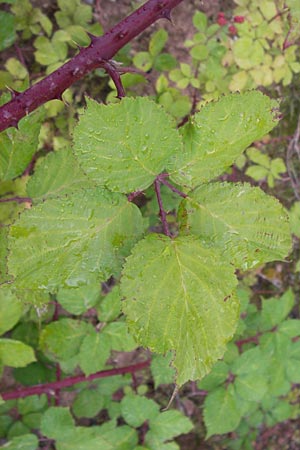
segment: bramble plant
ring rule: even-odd
[[[174,57],[163,51],[168,35],[161,29],[152,36],[148,52],[137,52],[132,60],[139,71],[152,69],[159,73],[156,98],[126,95],[119,75],[127,71],[111,59],[118,50],[158,18],[167,18],[180,0],[150,0],[104,35],[97,38],[89,32],[102,31],[91,23],[91,6],[60,0],[55,17],[59,30],[54,30],[46,17],[28,2],[23,18],[18,0],[10,8],[16,20],[5,49],[16,39],[15,30],[21,32],[23,39],[33,39],[36,62],[45,67],[47,77],[30,86],[27,69],[18,75],[18,61],[9,61],[0,81],[10,79],[13,89],[27,90],[3,94],[0,109],[0,206],[1,218],[0,239],[0,368],[10,367],[21,388],[3,393],[0,408],[0,437],[5,439],[7,448],[97,449],[148,450],[177,449],[176,436],[192,431],[193,423],[178,410],[160,411],[161,406],[188,381],[196,381],[204,397],[204,418],[208,436],[236,431],[236,437],[225,444],[232,449],[251,449],[259,423],[270,426],[299,414],[298,407],[291,404],[293,384],[299,383],[299,320],[287,318],[295,303],[292,291],[281,292],[281,298],[262,299],[262,309],[251,303],[249,291],[241,283],[242,275],[271,261],[282,261],[291,253],[292,243],[288,212],[278,200],[248,183],[220,181],[220,177],[239,160],[245,165],[244,152],[253,164],[244,172],[255,180],[267,179],[270,188],[287,168],[281,158],[270,158],[251,145],[275,128],[280,118],[279,103],[259,91],[245,89],[262,85],[254,75],[257,63],[263,71],[263,59],[245,68],[236,55],[239,42],[255,38],[248,26],[252,19],[258,35],[265,22],[254,12],[254,0],[248,10],[241,0],[231,19],[221,12],[211,25],[204,14],[196,11],[193,21],[198,33],[186,44],[193,59],[192,64],[183,63],[176,70]],[[118,99],[104,105],[86,95],[85,105],[48,125],[62,105],[39,107],[49,100],[58,100],[66,89],[94,68],[103,68],[112,79]],[[286,44],[291,70],[297,72],[297,52],[293,40],[299,31],[284,22],[285,42],[276,29],[270,38]],[[164,398],[149,398],[150,387],[137,381],[134,372],[150,368],[155,386],[173,384]],[[204,93],[202,99],[215,99],[207,103],[196,102],[179,91],[190,86]],[[62,66],[75,42],[86,46]],[[239,93],[227,93],[240,81],[242,71],[247,79]],[[228,63],[228,32],[236,61]],[[138,346],[146,348],[139,360],[130,360],[130,352],[138,353]],[[297,229],[297,205],[290,215],[293,229]],[[192,109],[192,114],[178,125],[174,117],[184,117]],[[276,81],[291,83],[290,72]],[[54,135],[53,127],[73,135]],[[68,89],[69,101],[75,98],[75,92]],[[270,28],[274,22],[273,15],[267,20]],[[259,37],[263,49],[266,36]],[[276,70],[271,63],[274,83]],[[216,99],[222,91],[229,94]],[[169,79],[178,86],[169,87]]]

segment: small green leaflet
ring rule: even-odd
[[[178,184],[193,188],[201,183],[209,181],[223,173],[252,142],[261,138],[277,125],[278,117],[278,103],[258,91],[250,91],[241,94],[235,93],[221,98],[202,107],[200,111],[182,129],[184,152],[175,152],[167,168],[173,181]]]
[[[87,99],[87,108],[81,117],[77,126],[74,131],[74,152],[83,170],[94,183],[115,192],[127,193],[145,189],[151,185],[157,175],[163,171],[171,155],[175,152],[180,152],[182,145],[180,137],[171,119],[160,106],[146,98],[125,98],[119,104],[101,105],[91,99]]]
[[[16,279],[16,283],[19,288],[29,286],[33,289],[45,289],[54,293],[60,286],[69,287],[81,286],[96,281],[104,281],[113,274],[119,273],[124,257],[128,255],[132,247],[142,235],[143,229],[143,223],[140,211],[135,205],[128,202],[125,196],[106,192],[99,189],[78,191],[66,197],[51,199],[39,204],[22,214],[11,227],[9,240],[10,254],[8,260],[9,271]]]
[[[121,292],[124,296],[123,310],[126,315],[129,328],[139,343],[155,352],[164,354],[170,350],[174,352],[173,364],[177,371],[177,384],[181,385],[187,381],[201,378],[209,371],[218,358],[222,357],[226,348],[226,342],[230,340],[235,330],[239,312],[239,304],[234,292],[237,281],[231,266],[225,264],[217,251],[203,248],[200,241],[193,237],[184,237],[173,240],[163,235],[150,235],[135,246],[131,256],[127,259],[121,281]]]
[[[217,247],[228,260],[237,268],[246,270],[263,263],[274,260],[281,260],[285,258],[291,249],[291,238],[288,220],[288,215],[276,198],[267,195],[260,189],[247,184],[219,183],[203,184],[190,194],[182,203],[179,214],[182,230],[197,236],[208,244]]]

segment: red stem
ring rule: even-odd
[[[32,199],[29,197],[22,197],[16,196],[14,197],[6,198],[2,198],[0,199],[0,203],[12,202],[23,203],[27,203],[25,202],[32,203]]]
[[[174,186],[166,180],[164,178],[160,178],[160,182],[166,186],[175,193],[182,197],[183,198],[187,198],[187,195],[181,191],[179,190]]]
[[[173,8],[184,0],[149,0],[129,16],[120,22],[101,37],[97,37],[91,36],[91,44],[86,48],[81,48],[78,54],[58,69],[22,93],[13,92],[13,97],[11,101],[0,107],[0,132],[11,126],[17,127],[19,120],[26,115],[48,101],[54,99],[60,99],[63,92],[68,88],[76,81],[82,78],[88,73],[94,69],[99,67],[106,63],[126,44],[157,20],[161,18],[165,18],[170,19],[170,13]]]
[[[235,341],[235,344],[241,352],[242,348],[242,346],[248,343],[253,343],[258,344],[259,342],[259,337],[263,334],[260,332],[259,331],[256,335],[246,338]]]
[[[54,395],[56,390],[66,388],[78,383],[91,381],[96,379],[108,377],[116,375],[120,375],[128,373],[132,373],[146,368],[150,365],[151,361],[150,359],[146,360],[146,361],[125,367],[105,370],[89,375],[90,376],[80,375],[66,378],[62,380],[39,385],[29,387],[25,388],[21,388],[14,391],[1,394],[4,401],[8,400],[22,398],[33,395],[40,395],[44,393]]]
[[[154,186],[157,199],[159,207],[159,211],[160,215],[164,233],[167,236],[172,237],[172,236],[169,229],[167,219],[167,215],[164,209],[162,200],[161,196],[160,185],[160,180],[158,176],[154,183]]]

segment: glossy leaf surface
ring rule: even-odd
[[[183,201],[180,213],[181,223],[181,228],[187,232],[198,236],[208,244],[217,247],[228,260],[236,267],[245,270],[263,263],[273,260],[285,258],[291,249],[291,239],[287,213],[276,198],[266,195],[261,189],[252,187],[248,184],[213,183],[201,186],[191,193],[188,198]]]
[[[169,349],[174,351],[174,365],[177,371],[177,382],[180,386],[186,381],[201,378],[209,371],[218,358],[223,356],[226,342],[231,338],[234,332],[239,310],[238,302],[233,292],[237,281],[231,267],[224,265],[217,252],[203,248],[199,240],[189,237],[172,240],[162,235],[151,235],[136,245],[131,256],[127,259],[121,283],[121,291],[125,298],[123,310],[127,316],[129,328],[139,343],[158,353],[166,353]]]
[[[182,128],[182,132],[184,144],[184,151],[175,153],[167,169],[171,175],[171,179],[180,185],[184,185],[191,188],[208,181],[222,174],[252,142],[261,138],[271,130],[277,124],[278,108],[277,102],[257,91],[251,91],[241,94],[235,93],[221,98],[217,101],[209,103],[201,108],[200,112],[196,113],[189,123]]]
[[[102,105],[87,98],[87,108],[81,117],[79,123],[74,132],[74,151],[77,158],[84,171],[95,184],[106,187],[112,191],[127,193],[144,189],[150,186],[158,174],[164,169],[169,158],[173,153],[181,150],[181,139],[173,124],[171,119],[162,108],[146,98],[125,98],[119,104]]]
[[[123,258],[128,254],[131,248],[141,235],[143,227],[140,213],[137,207],[127,201],[126,197],[118,194],[110,194],[99,189],[80,191],[65,198],[52,199],[37,205],[20,216],[11,228],[9,267],[19,287],[29,286],[54,291],[60,286],[76,287],[96,280],[103,281],[120,270]]]

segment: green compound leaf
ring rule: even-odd
[[[81,117],[78,125],[74,131],[74,151],[83,170],[95,184],[106,187],[113,191],[126,193],[144,189],[150,186],[158,174],[164,169],[169,158],[175,152],[181,150],[182,143],[178,132],[174,129],[172,120],[160,106],[146,98],[125,98],[119,104],[102,105],[87,98],[87,108]]]
[[[32,348],[22,342],[10,339],[0,338],[0,365],[8,366],[13,367],[23,367],[35,361],[36,359]]]
[[[235,93],[221,98],[217,101],[209,103],[201,108],[200,112],[195,115],[182,129],[184,144],[184,151],[175,153],[167,167],[172,180],[180,185],[195,187],[201,183],[208,181],[223,173],[252,142],[261,138],[271,130],[277,123],[278,103],[257,91],[251,91],[241,94]]]
[[[9,270],[16,278],[16,282],[19,287],[31,286],[32,289],[37,288],[54,291],[62,285],[72,287],[88,284],[96,280],[104,281],[110,276],[119,272],[123,259],[142,234],[143,224],[140,212],[136,206],[128,202],[125,196],[110,193],[97,189],[84,191],[79,191],[65,198],[51,199],[28,210],[12,225],[10,232],[10,242]]]
[[[27,191],[28,195],[36,202],[44,200],[48,198],[56,197],[69,194],[79,189],[90,187],[91,188],[94,186],[80,168],[70,149],[64,149],[62,150],[49,153],[40,163],[35,169],[34,175],[28,180]]]
[[[183,200],[179,214],[181,221],[181,228],[187,232],[198,236],[207,243],[218,248],[222,253],[235,267],[246,270],[263,263],[274,260],[281,260],[285,258],[291,249],[291,238],[287,214],[281,204],[273,197],[267,195],[260,189],[247,184],[219,183],[213,183],[201,186],[191,193],[187,199]]]
[[[40,131],[41,121],[43,113],[39,112],[36,112],[23,118],[19,123],[19,129],[10,128],[0,134],[0,180],[9,180],[22,174],[31,160],[33,155],[37,151],[38,139]]]
[[[243,412],[239,410],[239,406],[238,406],[233,385],[229,385],[227,389],[221,387],[209,393],[205,400],[204,407],[204,420],[207,430],[207,438],[215,434],[224,434],[235,430],[238,426],[241,419],[241,415]]]
[[[239,305],[233,292],[237,282],[231,267],[226,265],[215,250],[203,248],[199,240],[193,237],[180,238],[172,240],[162,235],[150,235],[136,245],[131,256],[127,260],[121,282],[121,292],[124,296],[123,310],[127,317],[129,328],[139,343],[158,353],[165,353],[169,350],[175,351],[173,364],[177,371],[177,384],[181,385],[187,381],[203,377],[211,368],[218,358],[222,357],[226,348],[226,343],[233,335],[238,317]]]

